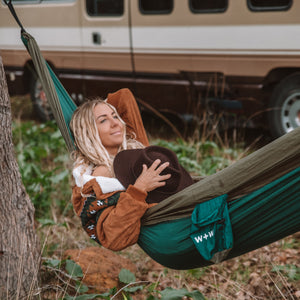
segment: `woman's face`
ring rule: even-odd
[[[124,126],[118,118],[114,111],[107,105],[103,103],[98,103],[94,108],[94,115],[99,135],[103,145],[106,149],[111,155],[116,155],[123,141]]]

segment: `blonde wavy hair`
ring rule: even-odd
[[[126,125],[119,115],[115,107],[100,98],[95,98],[97,99],[87,101],[78,107],[73,114],[70,124],[70,127],[73,134],[77,150],[72,153],[72,156],[75,161],[75,167],[84,164],[86,167],[92,165],[93,168],[102,165],[107,166],[113,175],[113,163],[114,157],[110,155],[103,145],[99,135],[94,115],[94,109],[97,104],[104,104],[110,107],[124,126],[124,131],[123,142],[119,150],[143,148],[145,147],[135,139],[135,135],[128,136],[126,132]]]

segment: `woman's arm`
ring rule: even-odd
[[[160,165],[161,161],[157,158],[149,168],[145,165],[143,165],[143,171],[137,179],[135,183],[127,188],[126,192],[122,192],[116,206],[104,210],[97,223],[97,237],[101,244],[105,247],[112,250],[117,251],[121,250],[137,242],[139,236],[141,224],[141,218],[149,207],[149,205],[146,201],[147,193],[161,186],[165,185],[165,180],[170,179],[170,174],[160,175],[160,173],[170,164],[167,162]]]
[[[73,189],[72,201],[75,212],[80,217],[83,228],[91,238],[107,248],[116,251],[121,250],[133,244],[137,241],[139,235],[141,223],[140,219],[148,208],[152,206],[145,202],[148,193],[130,185],[125,192],[117,192],[104,194],[101,189],[95,178],[87,182],[82,189],[76,185]],[[117,203],[111,203],[112,198],[117,199]]]
[[[113,193],[104,194],[101,189],[95,178],[87,182],[82,188],[75,186],[73,189],[73,195],[72,200],[74,209],[81,220],[84,228],[91,238],[99,242],[106,248],[117,251],[125,248],[135,243],[139,236],[141,224],[141,219],[147,209],[154,204],[149,205],[146,201],[147,193],[156,188],[164,185],[166,180],[170,178],[170,174],[164,175],[159,174],[168,166],[168,162],[161,164],[160,160],[156,160],[148,169],[146,165],[143,165],[143,171],[137,179],[134,185],[130,185],[125,192],[121,192],[120,195]],[[106,167],[97,167],[93,175],[103,176],[107,172]],[[109,198],[118,196],[118,201],[116,205],[109,206]],[[88,195],[95,195],[89,198]]]
[[[116,91],[118,92],[108,94],[107,102],[112,105],[117,109],[118,113],[127,126],[128,133],[135,133],[136,139],[140,142],[145,146],[149,146],[149,142],[146,133],[142,120],[138,106],[134,97],[130,90],[126,88]]]
[[[149,207],[145,200],[148,194],[137,189],[133,186],[129,186],[126,192],[122,192],[116,206],[112,206],[105,209],[100,216],[97,223],[96,228],[97,237],[100,243],[106,248],[115,251],[119,251],[137,242],[140,232],[141,222],[141,218]]]

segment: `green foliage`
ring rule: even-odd
[[[180,300],[184,297],[189,297],[189,299],[201,300],[205,299],[203,295],[198,291],[194,291],[190,292],[183,288],[178,290],[171,288],[167,288],[162,291],[157,290],[158,286],[158,283],[152,283],[148,288],[149,295],[146,300],[154,300],[158,299],[167,300]],[[142,285],[136,286],[129,288],[128,285],[135,283],[136,279],[134,274],[128,270],[122,269],[119,274],[119,279],[121,283],[127,284],[127,286],[122,289],[123,293],[123,299],[132,299],[130,294],[142,289],[145,287]]]
[[[163,300],[180,300],[184,297],[189,297],[190,299],[199,300],[205,300],[204,296],[198,291],[194,291],[190,292],[184,288],[178,290],[170,288],[167,288],[160,292],[161,298]]]
[[[85,294],[83,295],[73,296],[67,295],[62,299],[67,300],[88,300],[92,299],[101,298],[103,299],[102,295],[98,294]]]
[[[202,176],[210,175],[230,165],[234,161],[238,159],[241,154],[243,150],[241,149],[222,148],[212,141],[207,141],[203,142],[199,141],[185,141],[181,139],[177,139],[176,141],[155,140],[153,143],[159,146],[165,147],[170,149],[175,152],[177,156],[180,163],[191,173]]]
[[[135,275],[130,271],[126,269],[121,269],[120,273],[119,274],[119,281],[123,283],[128,284],[135,281],[136,279]]]
[[[56,268],[60,267],[61,263],[61,261],[56,259],[46,259],[48,260],[44,261],[44,265],[46,265],[50,266],[54,268]]]
[[[131,299],[130,293],[131,294],[143,289],[145,287],[142,285],[134,285],[136,281],[136,278],[134,274],[129,270],[122,268],[118,276],[120,283],[126,284],[126,286],[122,288],[122,291],[123,299]]]
[[[72,260],[68,259],[63,260],[51,259],[46,259],[43,263],[43,265],[56,269],[60,270],[61,268],[65,269],[68,274],[74,279],[78,279],[83,277],[84,274],[83,273],[81,267]]]
[[[83,273],[81,267],[72,260],[67,259],[66,262],[65,268],[68,273],[74,278],[81,278],[83,277]]]
[[[51,219],[43,218],[39,218],[37,219],[40,224],[41,224],[41,228],[45,227],[46,226],[52,226],[52,225],[54,226],[55,225],[63,227],[67,227],[67,224],[65,223],[57,223]]]
[[[144,285],[133,286],[137,284],[135,275],[130,271],[126,269],[122,269],[119,274],[119,279],[120,283],[127,284],[117,292],[116,288],[111,289],[109,292],[101,294],[87,294],[89,288],[85,286],[77,288],[75,297],[68,294],[66,294],[63,299],[66,300],[80,300],[101,298],[102,299],[114,299],[118,295],[122,295],[123,300],[128,300],[133,299],[132,297],[136,292],[145,288]],[[187,296],[189,300],[190,299],[199,300],[205,300],[204,296],[198,291],[189,291],[184,288],[177,290],[169,287],[161,291],[157,289],[159,285],[158,283],[153,283],[147,288],[148,293],[147,300],[180,300]],[[79,287],[79,281],[83,276],[80,266],[71,260],[57,261],[59,260],[47,260],[46,265],[57,268],[58,269],[63,267],[77,284]],[[133,285],[130,287],[128,286]]]
[[[191,269],[186,271],[186,273],[190,276],[194,278],[199,279],[203,276],[204,276],[207,271],[207,268],[203,267],[204,268]]]
[[[63,139],[55,123],[52,121],[45,124],[37,124],[31,122],[13,123],[13,139],[17,159],[22,178],[23,183],[36,209],[36,216],[45,218],[50,216],[50,210],[52,204],[57,207],[62,211],[67,211],[71,192],[69,183],[70,175],[68,168],[69,156]]]
[[[281,243],[282,245],[282,249],[299,249],[300,247],[300,240],[298,239],[289,239],[287,240],[282,240]]]
[[[295,265],[292,265],[288,264],[286,265],[278,265],[273,267],[272,272],[280,272],[286,275],[288,279],[292,281],[296,281],[300,280],[300,268]]]
[[[89,288],[85,285],[80,282],[84,276],[83,272],[80,266],[72,260],[68,259],[63,260],[51,259],[47,259],[43,262],[43,266],[57,273],[61,273],[61,276],[67,276],[70,281],[74,282],[74,285],[69,283],[69,284],[66,288],[66,293],[62,300],[86,300],[99,298],[104,299],[109,299],[110,294],[115,292],[115,289],[110,291],[112,293],[98,294],[87,294]],[[76,294],[74,295],[69,295],[69,293]]]

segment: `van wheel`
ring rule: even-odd
[[[31,78],[30,93],[30,94],[33,105],[34,111],[38,118],[42,121],[47,121],[53,119],[53,114],[51,110],[50,106],[48,102],[44,91],[43,90],[42,85],[39,79],[35,76]]]
[[[287,133],[300,126],[300,74],[294,74],[289,76],[280,82],[275,88],[273,92],[270,100],[268,116],[269,126],[271,134],[275,138],[279,137]]]

